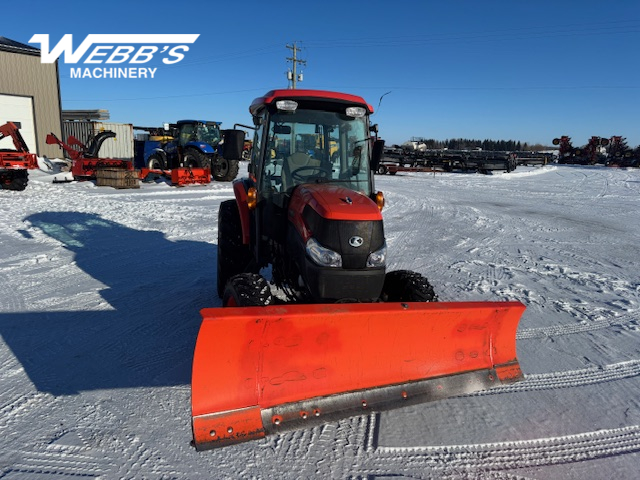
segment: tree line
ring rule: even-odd
[[[487,139],[483,140],[473,139],[466,139],[462,138],[441,140],[427,139],[420,137],[415,137],[410,140],[412,141],[424,143],[428,149],[468,150],[481,149],[485,151],[532,151],[547,150],[553,148],[539,144],[530,144],[514,140],[495,140]]]

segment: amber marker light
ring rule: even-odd
[[[247,192],[247,203],[249,210],[252,210],[256,208],[257,204],[257,192],[256,188],[252,187],[250,187]]]
[[[375,198],[376,200],[376,204],[381,212],[385,204],[385,200],[383,192],[379,191],[378,191]]]

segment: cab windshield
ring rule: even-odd
[[[220,142],[221,137],[220,130],[218,125],[214,123],[208,123],[206,124],[198,124],[196,131],[196,136],[198,141],[206,142],[206,143],[214,145]]]
[[[342,113],[313,110],[298,109],[294,112],[277,112],[270,115],[266,133],[266,162],[261,174],[264,190],[281,193],[290,193],[295,186],[305,183],[335,183],[367,195],[371,195],[369,164],[369,141],[366,117],[354,118]]]
[[[180,125],[179,137],[181,146],[185,146],[188,142],[203,142],[215,146],[221,141],[221,132],[218,124],[211,122],[213,123],[184,123]]]

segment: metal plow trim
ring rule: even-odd
[[[205,309],[201,311],[203,318],[194,353],[192,384],[192,421],[194,445],[198,451],[260,438],[280,431],[309,426],[363,413],[369,410],[382,410],[464,394],[523,379],[516,355],[516,330],[525,306],[518,302],[327,304]]]

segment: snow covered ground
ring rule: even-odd
[[[521,167],[511,174],[404,174],[376,177],[378,188],[386,193],[385,223],[391,268],[415,269],[429,277],[442,300],[519,300],[527,305],[518,333],[518,355],[527,379],[522,383],[477,394],[347,420],[200,454],[190,447],[190,366],[202,308],[221,305],[215,293],[216,219],[219,202],[232,196],[231,184],[174,188],[164,184],[145,184],[138,190],[117,190],[88,183],[53,184],[49,172],[32,172],[25,192],[0,191],[0,248],[0,479],[43,479],[83,477],[159,479],[170,478],[433,478],[568,479],[637,478],[640,461],[640,170],[558,165],[539,168]]]

